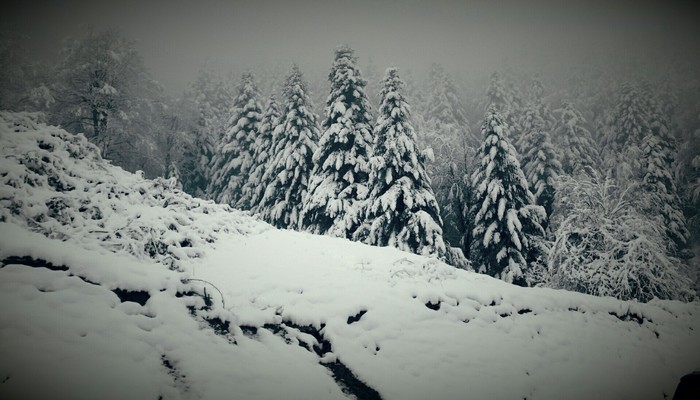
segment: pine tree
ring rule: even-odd
[[[364,91],[366,83],[356,65],[356,58],[352,49],[346,46],[341,46],[336,50],[335,61],[328,76],[332,87],[325,108],[325,118],[322,125],[323,133],[317,150],[313,157],[314,167],[309,187],[309,195],[303,209],[303,227],[310,232],[350,238],[361,220],[358,210],[358,203],[366,198],[367,194],[366,184],[369,172],[368,160],[371,155],[373,142],[371,123],[370,105]]]
[[[554,118],[548,106],[544,103],[543,99],[544,87],[539,79],[535,77],[532,82],[529,94],[529,100],[524,109],[519,122],[520,130],[521,134],[517,137],[516,148],[520,154],[526,153],[528,149],[532,147],[533,135],[536,135],[538,131],[542,131],[551,132],[552,127],[554,122]]]
[[[448,73],[439,64],[432,64],[429,75],[430,95],[426,114],[428,119],[420,128],[418,142],[420,147],[432,150],[432,156],[426,160],[425,166],[441,211],[441,216],[444,222],[443,237],[455,246],[463,246],[465,233],[464,195],[468,190],[464,177],[469,173],[472,159],[480,140],[472,135],[466,115],[455,86]]]
[[[555,127],[556,146],[561,157],[562,171],[570,175],[577,171],[575,170],[588,168],[599,169],[601,166],[601,160],[595,143],[590,132],[586,127],[586,121],[584,117],[572,103],[563,101],[561,109],[554,111],[560,114],[559,119]]]
[[[536,130],[531,136],[531,141],[522,158],[523,170],[529,182],[537,204],[543,206],[548,217],[552,215],[556,181],[558,177],[562,172],[561,165],[557,158],[557,155],[552,144],[548,133],[543,130]],[[542,225],[546,228],[547,222],[542,220]]]
[[[284,90],[285,104],[280,123],[274,131],[272,140],[274,147],[268,169],[263,176],[262,182],[269,182],[266,187],[258,210],[263,219],[280,228],[299,229],[303,200],[307,193],[310,174],[314,164],[312,159],[319,135],[319,131],[316,118],[303,76],[299,68],[295,65],[286,80]]]
[[[259,128],[262,111],[262,107],[258,101],[259,91],[253,74],[247,72],[242,75],[242,79],[238,89],[238,95],[234,101],[234,108],[227,132],[215,155],[212,160],[212,180],[209,187],[210,196],[220,203],[225,203],[235,206],[242,195],[242,189],[252,163],[251,145],[255,141]]]
[[[650,131],[649,118],[645,104],[636,85],[626,83],[621,87],[619,100],[615,111],[612,128],[609,132],[609,136],[605,138],[604,157],[605,166],[614,173],[615,177],[622,180],[630,179],[638,175],[640,168],[640,147],[642,140]]]
[[[539,235],[543,233],[540,222],[546,218],[544,208],[536,205],[534,197],[528,188],[528,182],[519,165],[514,148],[507,140],[509,127],[503,122],[503,117],[492,108],[487,114],[486,119],[482,126],[484,141],[479,154],[480,164],[472,176],[472,184],[474,195],[471,212],[474,223],[470,255],[473,264],[479,271],[512,283],[525,284],[525,273],[528,267],[527,260],[533,247],[530,242],[531,235]]]
[[[520,99],[512,82],[507,82],[498,72],[494,72],[491,76],[489,87],[487,88],[485,105],[484,109],[487,113],[492,109],[498,112],[502,117],[504,123],[511,127],[510,132],[517,137],[520,132],[520,128],[518,118],[520,107]],[[511,140],[514,138],[508,138]]]
[[[433,64],[430,71],[431,91],[427,112],[428,119],[432,119],[437,120],[444,124],[463,125],[467,125],[467,119],[454,85],[449,75],[444,71],[443,67],[437,64]]]
[[[642,143],[643,165],[643,172],[642,185],[647,195],[645,207],[647,214],[653,217],[661,217],[667,239],[667,246],[672,255],[678,255],[680,250],[686,247],[688,243],[689,233],[686,226],[686,222],[680,204],[680,199],[677,193],[673,177],[667,157],[667,147],[662,139],[650,133],[645,137]]]
[[[355,238],[373,245],[392,246],[418,254],[431,255],[444,259],[446,251],[442,235],[441,221],[437,202],[431,188],[416,142],[415,132],[409,118],[409,107],[403,96],[403,84],[396,68],[388,68],[383,83],[383,88],[380,93],[382,102],[374,133],[377,140],[374,156],[370,159],[371,169],[368,186],[370,190],[366,204],[365,221],[362,227],[355,232]]]
[[[259,132],[251,148],[252,158],[252,163],[247,180],[242,190],[242,196],[239,202],[239,206],[244,209],[257,210],[265,190],[270,182],[263,179],[266,171],[270,168],[270,164],[274,156],[273,151],[276,144],[273,140],[273,133],[280,122],[280,114],[278,105],[275,96],[271,95],[267,105],[266,110],[261,120]]]

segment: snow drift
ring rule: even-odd
[[[276,229],[241,212],[181,193],[172,180],[148,180],[110,165],[86,139],[38,122],[38,115],[0,113],[0,305],[0,398],[57,398],[270,399],[274,398],[313,399],[341,398],[426,399],[478,398],[577,399],[602,398],[657,399],[671,396],[681,376],[700,367],[700,304],[669,301],[626,302],[557,290],[520,288],[486,276],[456,269],[438,261],[388,248],[376,248],[345,240]]]

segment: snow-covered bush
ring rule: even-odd
[[[555,220],[555,240],[549,255],[549,286],[601,296],[612,296],[624,300],[633,299],[648,301],[654,298],[686,300],[694,296],[690,288],[690,280],[681,262],[667,254],[664,228],[661,218],[651,219],[639,211],[639,205],[635,202],[637,194],[634,186],[619,188],[611,178],[602,178],[591,170],[591,176],[583,174],[573,177],[564,176],[557,188],[557,214]]]

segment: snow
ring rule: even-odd
[[[67,272],[29,267],[16,258],[0,268],[0,398],[143,398],[194,399],[347,398],[324,365],[338,360],[385,399],[502,398],[555,399],[625,398],[656,399],[671,396],[680,377],[700,366],[700,304],[656,300],[643,304],[550,289],[522,288],[485,276],[451,267],[439,261],[389,248],[372,247],[342,239],[276,229],[230,207],[195,199],[161,181],[149,181],[107,164],[85,139],[38,123],[32,115],[0,113],[0,203],[0,259],[29,256],[67,267]],[[176,297],[177,292],[211,290],[216,287],[213,309],[189,312],[187,305],[201,305],[201,297]],[[318,339],[292,325],[316,327],[333,348],[321,355],[308,350]],[[151,296],[143,305],[118,300],[114,288],[145,291]],[[216,316],[231,323],[230,334],[218,335],[203,319]],[[50,198],[61,198],[68,205],[62,218],[45,205]],[[168,245],[161,253],[150,256],[144,246],[152,237]],[[102,219],[92,219],[89,209],[78,211],[84,199],[101,211]],[[262,326],[277,323],[284,329],[277,335]],[[257,327],[256,334],[245,334],[240,326]],[[61,191],[57,182],[71,185],[74,189]],[[506,218],[516,226],[516,217],[507,212]],[[356,322],[348,320],[365,310]],[[189,247],[179,243],[188,237]]]

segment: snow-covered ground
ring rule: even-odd
[[[243,213],[183,194],[168,180],[149,181],[108,164],[84,138],[38,123],[36,115],[0,113],[0,258],[4,264],[0,269],[0,399],[22,398],[279,399],[326,399],[378,395],[385,399],[452,399],[475,398],[514,399],[661,399],[672,396],[680,376],[700,368],[700,304],[660,301],[642,304],[555,290],[519,288],[486,276],[459,270],[437,261],[388,248],[378,248],[339,239],[275,229]],[[213,302],[208,307],[203,298],[205,287]]]

